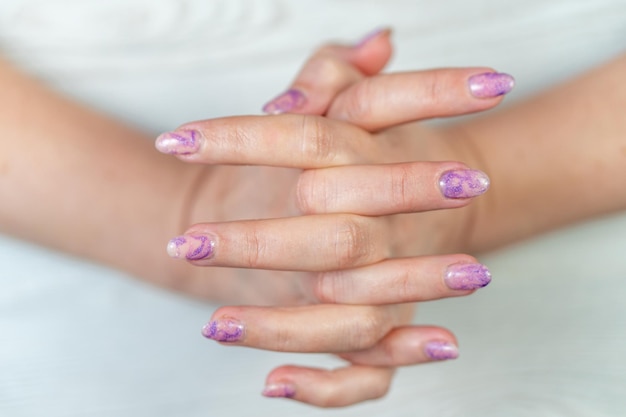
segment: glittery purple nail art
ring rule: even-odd
[[[446,284],[450,289],[457,290],[472,290],[484,287],[490,283],[492,277],[490,272],[486,266],[476,263],[457,263],[449,266],[446,272],[444,279]]]
[[[448,342],[440,341],[431,341],[426,344],[424,350],[427,356],[432,360],[443,360],[456,359],[458,356],[458,348],[453,344]]]
[[[490,184],[489,178],[484,172],[476,170],[455,170],[445,172],[441,177],[439,183],[442,194],[447,198],[458,199],[476,197],[486,192]]]
[[[239,341],[244,337],[245,329],[244,325],[238,320],[231,318],[224,317],[222,318],[211,321],[202,328],[202,335],[207,338],[217,341],[230,343]]]
[[[278,384],[270,384],[265,387],[261,395],[268,397],[273,398],[291,398],[295,397],[296,391],[295,386],[292,384],[276,383]]]
[[[270,114],[282,114],[302,107],[306,101],[304,94],[300,91],[295,89],[290,89],[267,103],[263,108],[263,112]]]
[[[471,76],[468,81],[469,88],[472,95],[477,98],[492,98],[509,93],[513,88],[515,84],[515,80],[511,75],[503,73],[492,72],[488,73],[484,73]]]
[[[180,130],[173,132],[167,132],[160,135],[156,140],[155,145],[158,151],[166,154],[177,155],[187,155],[195,153],[200,149],[201,141],[201,136],[199,132],[195,130]]]
[[[196,234],[175,237],[168,242],[167,251],[169,255],[173,258],[179,259],[183,257],[190,261],[210,258],[214,252],[215,240],[212,236]]]

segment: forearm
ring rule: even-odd
[[[0,231],[81,256],[87,257],[156,281],[169,279],[171,264],[163,250],[169,237],[180,232],[182,205],[197,168],[190,167],[155,151],[151,142],[142,134],[59,96],[0,62],[0,83],[3,99],[0,103],[0,126],[2,126],[0,164]]]
[[[480,251],[591,217],[626,209],[626,197],[622,180],[626,166],[626,84],[623,79],[626,72],[626,55],[594,71],[501,112],[452,127],[447,133],[451,145],[464,149],[472,167],[488,172],[493,182],[490,191],[472,206],[472,229],[467,250]]]

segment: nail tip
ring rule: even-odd
[[[452,360],[457,359],[459,355],[458,347],[450,342],[434,341],[426,344],[425,348],[425,352],[428,358],[435,361]]]
[[[204,234],[187,234],[172,238],[168,243],[166,249],[168,255],[175,259],[181,259],[183,258],[189,261],[193,261],[206,260],[212,258],[215,252],[215,239],[212,235]]]
[[[166,249],[168,255],[172,258],[177,259],[181,258],[180,248],[186,241],[185,236],[178,236],[169,240]]]
[[[453,290],[466,291],[470,291],[486,287],[492,281],[492,275],[486,266],[478,263],[471,263],[462,262],[449,265],[444,276],[444,280],[447,287]]]
[[[261,394],[268,398],[294,398],[296,394],[296,391],[294,386],[290,384],[268,384],[263,390]]]
[[[286,113],[301,108],[306,102],[306,97],[300,90],[294,89],[289,89],[271,100],[263,106],[262,111],[267,114],[272,115],[277,115]]]
[[[200,333],[206,338],[219,342],[228,343],[232,343],[240,341],[245,336],[245,328],[243,324],[236,319],[228,318],[222,318],[220,319],[212,320],[203,326]]]
[[[464,199],[476,197],[481,195],[488,191],[491,182],[486,173],[478,170],[451,170],[442,174],[439,181],[439,186],[444,197],[452,199]]]
[[[505,95],[511,92],[515,85],[515,79],[511,74],[496,72],[488,72],[486,73],[476,74],[470,77],[468,81],[471,94],[475,97],[485,99],[490,98],[494,98]]]
[[[390,27],[386,26],[380,26],[370,31],[365,35],[355,44],[354,43],[354,48],[360,48],[364,46],[376,38],[384,34],[389,35],[392,31]]]
[[[189,129],[187,130],[183,130],[163,133],[156,138],[155,143],[155,148],[162,153],[172,155],[188,155],[193,154],[199,151],[201,146],[201,137],[199,132],[193,129]]]

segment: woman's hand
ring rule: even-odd
[[[387,391],[394,367],[457,357],[455,338],[444,328],[409,326],[414,311],[411,302],[468,294],[490,282],[488,270],[467,255],[422,256],[456,248],[451,242],[467,230],[462,225],[468,218],[443,211],[422,213],[430,210],[462,207],[489,187],[486,175],[457,162],[434,162],[452,151],[440,148],[435,131],[416,125],[394,127],[404,123],[435,116],[451,116],[497,105],[498,98],[485,99],[472,96],[472,84],[484,79],[510,82],[510,77],[479,68],[430,71],[365,78],[363,74],[340,75],[333,100],[301,92],[300,110],[313,102],[317,113],[326,113],[329,118],[305,115],[286,115],[274,117],[239,117],[190,123],[157,139],[157,147],[186,161],[210,164],[195,191],[188,218],[212,220],[195,226],[169,243],[168,250],[173,257],[186,259],[195,265],[251,268],[197,270],[214,290],[215,278],[220,280],[218,287],[232,290],[221,295],[249,303],[307,305],[281,308],[247,307],[225,307],[218,310],[203,331],[206,337],[226,343],[281,351],[338,353],[353,365],[332,372],[298,367],[281,367],[268,376],[266,395],[285,396],[320,406],[341,406],[381,396]],[[335,60],[337,69],[347,61],[325,49],[306,66],[295,84],[300,84],[304,73],[321,59]],[[332,121],[331,117],[351,122]]]

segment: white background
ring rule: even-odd
[[[390,394],[383,400],[341,410],[320,410],[283,400],[264,399],[259,395],[266,373],[281,363],[335,366],[339,362],[323,355],[289,355],[221,346],[200,338],[199,329],[215,308],[146,286],[115,271],[0,236],[0,416],[92,417],[229,416],[438,416],[448,417],[586,416],[626,416],[626,216],[617,216],[562,231],[482,257],[494,274],[492,285],[471,297],[424,304],[416,321],[450,326],[459,336],[462,355],[458,361],[400,370]],[[261,105],[284,88],[313,47],[328,39],[354,41],[375,27],[393,26],[397,52],[390,71],[443,66],[487,65],[516,76],[517,89],[506,101],[516,101],[623,52],[626,35],[626,0],[389,0],[385,1],[331,0],[0,0],[0,48],[11,60],[62,91],[156,134],[189,120],[240,113],[258,113]]]

